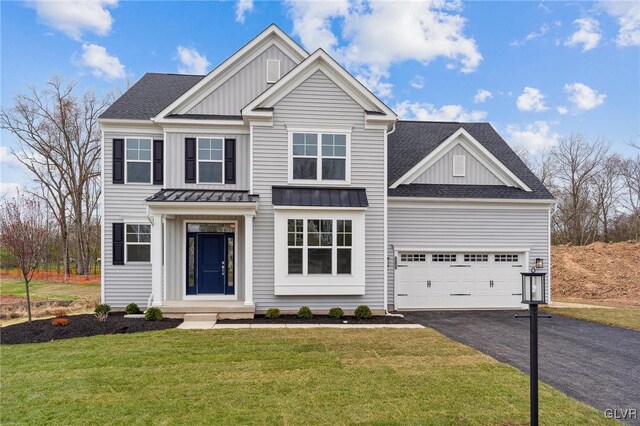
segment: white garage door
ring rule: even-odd
[[[446,253],[424,252],[399,253],[395,279],[396,309],[456,309],[479,308],[521,308],[521,277],[520,272],[524,271],[525,253],[488,253],[466,252]]]

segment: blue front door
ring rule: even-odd
[[[226,239],[224,234],[198,234],[197,251],[198,249],[197,264],[197,294],[225,294],[226,280],[225,267],[226,249],[225,251]]]

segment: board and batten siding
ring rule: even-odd
[[[166,132],[165,151],[165,188],[211,189],[240,190],[249,190],[249,136],[247,130],[247,134],[242,134],[216,133],[213,129],[211,133],[184,133]],[[185,138],[214,137],[232,138],[236,140],[236,184],[211,184],[185,183]]]
[[[254,220],[254,298],[257,310],[262,311],[274,306],[284,310],[296,310],[303,304],[317,310],[326,310],[336,306],[351,310],[361,304],[367,304],[373,309],[384,309],[384,193],[385,189],[384,174],[384,131],[364,128],[364,110],[325,75],[319,70],[281,100],[274,106],[273,127],[253,127],[254,191],[260,198],[257,215]],[[274,296],[274,215],[272,203],[272,185],[288,185],[288,136],[286,124],[312,128],[318,126],[353,127],[351,137],[351,186],[366,188],[369,206],[365,214],[366,240],[366,281],[365,296]],[[278,253],[279,257],[287,253]]]
[[[240,115],[242,108],[271,86],[267,81],[267,60],[279,60],[282,77],[298,64],[276,46],[272,45],[247,64],[205,98],[185,113],[194,114]]]
[[[436,207],[418,206],[394,205],[393,199],[389,197],[388,212],[388,256],[394,256],[394,247],[457,249],[464,251],[468,248],[498,248],[502,247],[521,248],[530,248],[529,257],[529,267],[534,266],[536,258],[543,258],[545,267],[541,272],[548,272],[549,264],[549,210],[542,208],[511,208],[507,206],[498,206],[494,208],[452,207]],[[394,269],[391,265],[388,269],[388,304],[394,304]]]
[[[104,249],[102,271],[104,275],[104,302],[118,308],[124,307],[130,303],[135,303],[145,307],[151,292],[151,262],[147,263],[133,262],[122,265],[113,265],[113,251],[112,224],[124,222],[134,218],[136,223],[148,224],[145,199],[161,189],[162,185],[142,184],[113,184],[112,177],[113,139],[123,139],[129,137],[146,137],[156,139],[162,139],[162,133],[120,133],[111,132],[105,133],[103,150],[104,154],[103,194],[104,218]]]
[[[430,184],[454,184],[477,185],[504,185],[501,181],[460,144],[457,144],[440,159],[411,183]],[[453,156],[462,155],[465,157],[465,176],[453,176]]]

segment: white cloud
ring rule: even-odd
[[[457,12],[461,9],[461,2],[444,2],[437,0],[423,0],[408,2],[393,2],[374,0],[344,0],[317,2],[298,0],[288,0],[289,11],[293,21],[293,32],[299,36],[305,48],[311,51],[321,47],[342,63],[360,79],[373,85],[372,89],[382,96],[390,96],[392,87],[386,80],[389,75],[389,69],[393,64],[414,60],[426,64],[435,59],[442,58],[448,60],[448,65],[456,65],[465,73],[475,71],[483,59],[474,39],[464,34],[466,19]],[[341,31],[336,30],[341,25]]]
[[[560,115],[564,115],[568,114],[569,111],[568,108],[567,108],[563,106],[559,106],[558,105],[557,110]]]
[[[80,56],[79,64],[87,67],[91,69],[94,76],[111,80],[120,79],[126,76],[124,65],[120,61],[118,57],[109,54],[105,47],[94,44],[83,43],[82,48],[82,53]]]
[[[0,165],[12,166],[13,165],[21,165],[21,164],[17,158],[13,155],[8,147],[4,146],[0,146]]]
[[[602,36],[600,30],[599,22],[593,18],[586,17],[575,20],[574,23],[579,28],[565,43],[566,46],[575,47],[581,44],[583,52],[590,50],[598,46]]]
[[[410,119],[422,121],[457,121],[462,122],[485,120],[487,113],[483,111],[467,111],[460,105],[446,105],[438,108],[431,104],[417,102],[403,101],[395,105],[393,109],[402,119]]]
[[[411,80],[410,84],[411,86],[412,87],[416,89],[420,89],[424,88],[424,77],[420,76],[421,75],[417,75]]]
[[[17,196],[19,192],[24,189],[24,185],[17,183],[4,182],[0,182],[0,198],[12,198]]]
[[[528,41],[533,40],[542,36],[546,34],[550,29],[549,25],[545,24],[543,24],[540,28],[538,32],[531,32],[524,38]]]
[[[493,96],[491,92],[487,90],[483,89],[479,89],[473,99],[474,103],[479,104],[477,103],[482,103],[487,102],[485,101]]]
[[[525,87],[522,94],[518,97],[516,102],[517,106],[520,111],[532,111],[541,112],[547,110],[544,100],[545,97],[538,88]]]
[[[607,94],[599,94],[597,91],[582,83],[573,83],[571,84],[566,84],[563,90],[569,95],[568,98],[571,103],[577,108],[581,110],[590,110],[604,103]]]
[[[601,7],[611,16],[617,19],[620,26],[616,42],[617,45],[622,47],[631,46],[640,46],[640,4],[637,0],[633,1],[613,1],[609,0],[600,2]]]
[[[252,11],[254,7],[253,0],[238,0],[236,3],[236,21],[242,24],[245,22],[245,14]]]
[[[43,0],[29,0],[26,4],[35,9],[40,20],[47,25],[52,27],[62,32],[73,39],[79,40],[86,31],[98,35],[105,35],[109,33],[112,27],[113,19],[108,8],[112,8],[117,6],[119,0],[65,0],[61,1]]]
[[[507,126],[507,133],[510,144],[517,147],[525,147],[531,153],[546,149],[555,146],[558,142],[560,138],[559,134],[551,131],[550,125],[545,121],[536,121],[535,123],[522,126],[513,124]]]
[[[200,54],[195,48],[184,47],[179,45],[177,48],[178,57],[180,64],[178,68],[178,72],[184,74],[206,74],[211,64],[204,55]]]

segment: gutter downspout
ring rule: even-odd
[[[388,308],[388,270],[389,266],[388,261],[388,240],[387,236],[388,224],[388,218],[387,209],[388,203],[387,199],[388,185],[387,179],[388,167],[388,162],[387,158],[388,154],[388,136],[394,133],[396,129],[396,122],[394,121],[392,129],[385,134],[385,142],[384,163],[385,167],[384,174],[384,183],[385,187],[384,198],[384,250],[385,254],[384,259],[385,259],[384,276],[384,292],[383,299],[385,315],[390,315]],[[394,273],[394,281],[395,279],[395,271]]]

